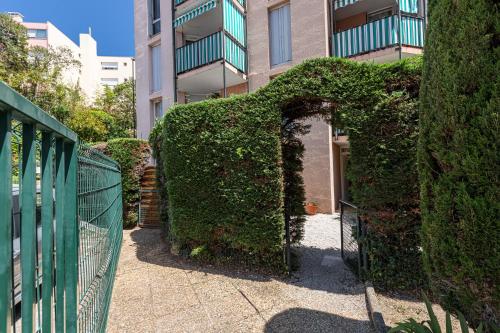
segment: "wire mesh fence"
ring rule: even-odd
[[[78,332],[101,332],[105,331],[114,278],[122,239],[122,201],[121,174],[119,166],[115,162],[94,149],[80,144],[78,152],[78,209],[79,231],[79,284],[78,293],[79,297],[78,322]]]
[[[115,271],[121,246],[122,228],[122,193],[120,168],[114,161],[87,146],[78,143],[78,137],[75,133],[0,81],[0,332],[105,332]]]
[[[363,278],[363,274],[368,268],[368,259],[366,249],[363,245],[362,240],[366,234],[366,226],[360,221],[358,208],[352,204],[344,201],[340,201],[341,214],[340,218],[341,222],[341,255],[345,263],[357,274],[359,278]]]

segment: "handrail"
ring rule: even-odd
[[[393,15],[371,22],[335,33],[332,36],[332,52],[334,56],[341,57],[348,57],[366,53],[385,48],[397,45],[401,40],[403,45],[408,45],[418,47],[423,47],[424,32],[423,27],[423,19],[419,17],[410,15],[402,15],[400,21],[398,15]]]
[[[63,137],[73,142],[77,142],[77,134],[46,113],[23,96],[18,93],[2,81],[0,81],[0,110],[6,111],[8,110],[15,111],[13,115],[15,119],[17,119],[24,123],[28,122],[31,123],[36,123],[38,128],[42,130],[46,130],[55,132],[56,136]]]
[[[351,207],[355,209],[358,209],[358,207],[352,203],[342,200],[339,200],[339,204],[340,203],[347,206]]]
[[[122,216],[123,205],[120,167],[118,163],[94,149],[79,142],[78,135],[4,83],[0,81],[0,332],[9,331],[20,324],[24,332],[97,332],[105,331],[114,276],[121,244]],[[17,144],[19,167],[19,184],[14,184],[13,149]],[[81,301],[81,295],[88,295],[89,287],[98,286],[88,304]],[[19,302],[21,310],[19,320],[14,310]],[[13,243],[19,244],[19,253],[13,253]],[[110,258],[111,266],[102,261],[103,255]],[[95,221],[95,224],[84,224],[85,220]],[[18,234],[11,231],[19,225]],[[19,199],[14,206],[14,195]],[[102,232],[96,232],[96,224]]]

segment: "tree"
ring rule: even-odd
[[[123,132],[117,125],[116,119],[111,115],[101,110],[89,109],[82,109],[84,110],[79,110],[73,113],[67,122],[68,127],[77,133],[80,139],[86,142],[103,142],[113,138],[123,137]]]
[[[27,33],[26,28],[14,21],[12,19],[9,15],[0,13],[0,79],[12,86],[16,86],[19,81],[17,74],[26,70],[27,66],[28,49],[27,46]]]
[[[129,80],[114,87],[115,88],[106,87],[102,93],[97,97],[95,105],[98,108],[114,116],[117,122],[117,125],[125,130],[127,136],[132,137],[134,136],[135,121],[134,84],[133,80]]]
[[[422,233],[425,267],[434,289],[442,297],[446,306],[464,313],[470,322],[476,325],[482,320],[498,323],[500,316],[500,182],[499,121],[500,99],[500,22],[499,3],[495,0],[442,0],[430,2],[429,13],[429,24],[424,55],[424,67],[421,94],[420,133],[418,154],[421,189]]]
[[[26,28],[16,22],[8,15],[0,13],[0,80],[4,81],[14,89],[47,112],[63,122],[68,118],[71,111],[75,108],[85,106],[79,86],[72,86],[64,82],[63,74],[74,71],[75,75],[79,68],[80,64],[68,48],[58,48],[28,47]]]

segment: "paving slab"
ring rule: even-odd
[[[157,229],[136,229],[124,231],[124,239],[113,294],[107,332],[142,332],[259,333],[320,332],[372,333],[366,309],[363,286],[343,263],[340,257],[340,224],[338,215],[318,215],[308,217],[305,227],[305,238],[296,249],[300,258],[300,269],[290,278],[273,277],[251,273],[234,272],[227,269],[197,264],[169,254],[168,249]]]

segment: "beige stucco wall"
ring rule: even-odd
[[[155,120],[152,108],[153,101],[161,99],[164,111],[174,103],[175,88],[174,57],[172,27],[172,15],[171,0],[162,0],[160,4],[161,8],[161,33],[152,37],[149,36],[148,1],[142,0],[134,0],[135,40],[136,66],[136,84],[137,88],[136,92],[137,134],[138,138],[147,139]],[[151,81],[151,46],[161,44],[161,76],[162,86],[161,91],[154,93],[150,93]]]
[[[292,44],[292,61],[274,68],[270,68],[269,47],[269,26],[268,17],[269,9],[279,6],[288,2],[279,0],[255,0],[247,2],[247,23],[249,66],[249,85],[250,91],[254,91],[269,82],[270,78],[309,58],[329,56],[328,8],[328,0],[290,0]]]
[[[272,68],[271,69],[269,55],[269,28],[268,15],[269,9],[287,3],[287,1],[269,0],[255,0],[247,2],[247,19],[249,66],[249,91],[254,91],[269,82],[270,78],[283,72],[295,65],[300,63],[307,59],[329,56],[328,0],[290,0],[292,45],[292,62]],[[305,122],[312,125],[310,133],[301,138],[305,146],[304,161],[304,170],[303,174],[306,193],[306,201],[317,201],[321,212],[332,213],[332,194],[333,178],[330,127],[325,122],[312,119]]]

